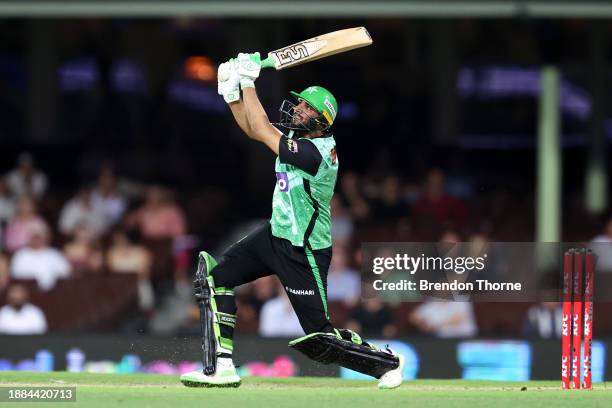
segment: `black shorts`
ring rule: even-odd
[[[288,296],[302,327],[306,334],[317,332],[332,332],[333,328],[329,320],[327,309],[327,275],[332,253],[332,247],[318,250],[293,246],[290,241],[272,236],[270,222],[265,222],[253,232],[229,248],[219,260],[218,266],[213,269],[212,274],[216,287],[234,288],[262,277],[275,274],[280,280]]]

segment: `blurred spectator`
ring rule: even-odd
[[[133,273],[137,275],[138,279],[138,283],[139,305],[141,309],[147,311],[153,309],[154,305],[154,294],[150,279],[151,272],[152,256],[148,249],[142,246],[132,243],[125,231],[118,229],[112,233],[111,244],[106,255],[106,260],[109,271],[113,273]]]
[[[12,195],[19,198],[26,196],[30,196],[37,199],[43,196],[47,188],[47,177],[35,167],[34,158],[28,153],[22,153],[18,159],[18,167],[7,174],[7,182]]]
[[[338,301],[353,302],[359,297],[360,293],[361,282],[359,273],[349,266],[347,250],[343,246],[338,246],[334,249],[327,279],[327,298],[331,301]]]
[[[346,325],[347,328],[366,336],[382,336],[386,338],[390,338],[396,335],[397,329],[393,322],[393,312],[389,305],[383,302],[376,297],[372,297],[359,303],[352,312],[349,320]]]
[[[464,226],[468,219],[468,210],[463,202],[445,192],[445,177],[443,172],[438,169],[432,169],[428,175],[423,190],[423,194],[415,204],[413,211],[413,216],[419,218],[426,218],[441,225],[449,223],[456,227]]]
[[[598,245],[592,246],[592,248],[597,254],[597,269],[599,272],[610,273],[612,272],[612,250],[606,250],[612,246],[612,218],[611,216],[607,221],[605,226],[605,230],[600,234],[593,238],[591,242],[596,244],[600,244],[598,249]],[[604,245],[605,244],[611,244],[611,245]]]
[[[195,235],[186,234],[177,237],[173,240],[172,247],[172,254],[174,258],[174,267],[175,289],[179,295],[187,295],[190,299],[192,290],[192,282],[190,279],[190,270],[192,266],[192,261],[193,257],[192,250],[199,248],[199,238]]]
[[[370,210],[369,206],[360,189],[359,184],[359,179],[356,173],[348,171],[344,173],[340,179],[340,188],[339,195],[342,201],[342,204],[348,209],[349,213],[354,220],[361,221],[365,219],[369,216]]]
[[[102,169],[98,177],[98,181],[96,186],[92,193],[91,199],[94,207],[100,210],[104,217],[106,223],[110,226],[115,225],[122,217],[127,207],[127,200],[117,191],[117,181],[115,176],[109,167]]]
[[[12,218],[15,212],[15,202],[11,195],[5,178],[0,176],[0,226],[6,223],[11,218]]]
[[[90,178],[94,177],[96,174],[99,178],[103,173],[108,173],[112,175],[114,180],[115,188],[119,196],[126,198],[128,201],[140,199],[145,195],[147,189],[147,185],[138,181],[123,176],[119,176],[116,169],[115,163],[109,159],[105,159],[99,165],[97,164],[93,167]],[[98,185],[101,183],[98,179]]]
[[[91,272],[101,272],[103,265],[103,254],[99,244],[94,238],[86,224],[78,225],[72,238],[63,248],[64,254],[71,266],[73,273],[80,274]]]
[[[523,325],[523,335],[528,336],[533,336],[541,338],[560,338],[562,333],[562,307],[560,302],[544,302],[529,308],[526,319]]]
[[[31,239],[31,231],[38,229],[47,229],[47,225],[43,218],[37,214],[34,200],[27,196],[24,196],[19,200],[16,213],[9,221],[5,233],[5,248],[11,253],[27,245]]]
[[[31,235],[31,240],[29,246],[18,250],[14,255],[11,262],[11,274],[14,279],[35,279],[42,290],[49,290],[54,286],[58,278],[63,278],[69,276],[70,272],[70,265],[66,259],[60,251],[49,246],[49,232],[46,227],[42,227],[38,226],[33,228]]]
[[[13,284],[8,288],[7,299],[8,304],[0,308],[0,334],[22,335],[41,334],[47,332],[47,324],[45,316],[42,310],[38,307],[28,302],[29,295],[26,287],[20,284]]]
[[[278,285],[274,276],[265,276],[253,282],[251,286],[253,290],[249,294],[244,305],[252,308],[254,312],[255,317],[259,315],[264,304],[271,299],[277,296],[277,287]],[[241,309],[241,314],[244,314],[243,309]]]
[[[2,292],[7,286],[9,282],[10,278],[9,261],[8,257],[3,254],[0,251],[0,292]]]
[[[512,274],[510,266],[505,261],[506,257],[502,255],[503,248],[496,245],[492,245],[487,235],[480,233],[473,233],[468,239],[467,252],[467,256],[475,258],[487,255],[487,262],[485,262],[484,268],[480,270],[475,269],[469,272],[469,280],[475,283],[475,279],[486,279],[493,282],[505,281],[504,275]]]
[[[482,233],[474,233],[469,236],[468,241],[468,256],[475,257],[481,256],[486,252],[490,245],[490,241],[486,235]]]
[[[446,229],[441,235],[439,241],[441,243],[447,243],[456,244],[461,242],[461,237],[455,230],[451,229]]]
[[[371,208],[372,216],[375,221],[383,223],[388,222],[397,222],[399,219],[408,215],[408,209],[406,205],[402,200],[401,193],[401,184],[399,178],[395,176],[387,176],[384,180],[381,187],[378,198],[372,203]]]
[[[449,194],[455,197],[465,200],[469,200],[474,196],[475,186],[474,178],[468,170],[464,154],[455,153],[451,156],[449,164],[449,174],[447,178],[446,189]]]
[[[275,297],[277,293],[277,289],[278,285],[274,276],[266,276],[256,280],[250,284],[245,285],[236,289],[235,294],[236,301],[239,312],[237,316],[240,328],[244,331],[257,332],[259,328],[259,318],[263,305],[269,300]]]
[[[335,245],[337,244],[342,245],[348,245],[352,235],[354,228],[352,219],[349,213],[338,196],[334,195],[331,201],[332,233],[332,239]]]
[[[148,189],[145,202],[140,208],[128,216],[127,221],[128,227],[138,229],[142,237],[146,239],[173,239],[186,233],[186,224],[183,212],[173,201],[169,193],[162,188],[154,186]]]
[[[477,336],[477,327],[472,304],[469,302],[464,302],[437,300],[429,300],[420,305],[413,311],[409,317],[410,322],[422,332],[442,338],[465,338]]]
[[[266,302],[261,309],[259,328],[259,335],[266,337],[293,337],[302,336],[304,332],[285,292],[280,290],[280,294],[276,297]]]
[[[58,223],[60,232],[66,235],[73,235],[79,225],[86,225],[90,232],[95,237],[99,237],[104,233],[107,227],[107,222],[102,211],[93,205],[91,190],[87,188],[82,188],[75,197],[68,201],[62,208]]]

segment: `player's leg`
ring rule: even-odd
[[[378,378],[380,389],[395,388],[402,383],[403,356],[387,348],[383,350],[362,340],[360,336],[350,330],[336,329],[331,324],[327,307],[326,291],[327,273],[331,259],[331,250],[311,250],[310,248],[300,249],[279,242],[279,252],[289,253],[289,256],[279,257],[278,274],[306,335],[290,342],[290,346],[300,351],[313,360],[326,364],[333,363]]]
[[[331,258],[331,248],[317,251],[294,247],[288,241],[275,239],[274,246],[278,254],[276,258],[275,271],[281,281],[303,329],[306,334],[318,332],[335,333],[334,328],[330,321],[327,305],[327,272]]]
[[[325,364],[336,364],[379,379],[378,388],[383,389],[392,389],[401,385],[403,378],[402,373],[404,366],[404,357],[389,348],[381,349],[373,344],[363,341],[357,333],[344,329],[340,329],[333,333],[311,333],[290,342],[289,345],[315,361]]]
[[[241,379],[237,374],[231,358],[226,358],[229,345],[224,342],[220,335],[220,326],[231,320],[235,322],[235,317],[222,315],[218,310],[217,303],[221,294],[225,295],[230,292],[216,286],[212,272],[217,266],[216,260],[208,253],[201,251],[199,255],[197,272],[194,281],[195,296],[200,309],[200,319],[202,340],[203,366],[202,371],[194,371],[181,375],[180,380],[187,386],[232,386],[236,387],[240,385]],[[229,352],[231,357],[231,349]]]
[[[196,276],[195,282],[196,294],[200,304],[203,336],[204,370],[188,373],[181,376],[181,381],[187,386],[239,386],[240,380],[232,361],[233,343],[233,333],[237,310],[233,291],[235,287],[271,274],[271,270],[262,262],[260,254],[265,253],[265,224],[228,249],[218,262],[203,250],[200,254],[200,262],[198,270],[204,268],[208,278],[200,284]],[[209,300],[206,305],[201,305],[208,295]],[[198,295],[203,292],[204,296]]]

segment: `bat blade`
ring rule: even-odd
[[[365,27],[355,27],[332,32],[299,42],[268,53],[268,57],[262,61],[262,67],[272,67],[278,70],[284,69],[354,49],[371,45],[373,41]]]

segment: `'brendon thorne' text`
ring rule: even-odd
[[[491,282],[487,280],[478,279],[474,282],[462,282],[458,281],[446,282],[432,282],[422,279],[417,282],[405,280],[397,282],[385,282],[381,280],[377,280],[373,281],[373,286],[376,291],[384,291],[388,290],[393,291],[471,291],[477,290],[480,291],[519,291],[523,288],[520,282]]]

